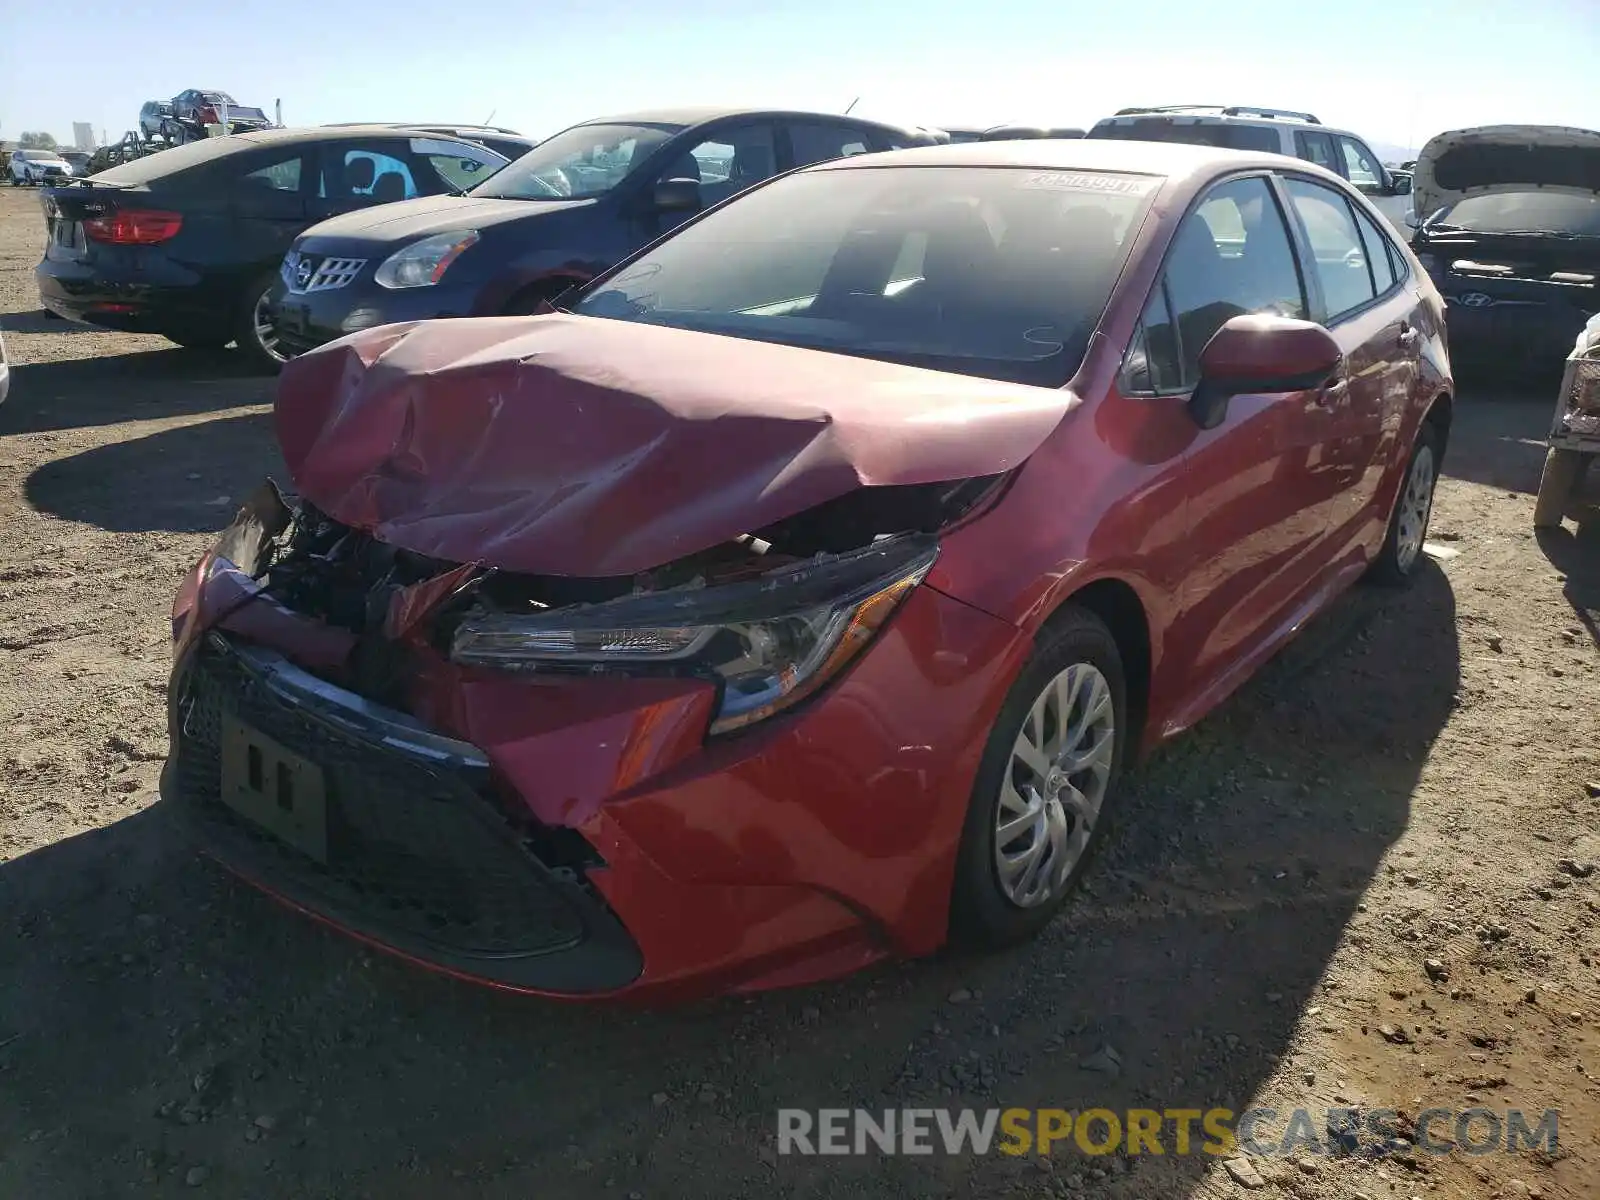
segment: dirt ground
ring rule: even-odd
[[[998,957],[890,965],[834,985],[661,1012],[558,1006],[464,986],[367,952],[238,885],[186,850],[151,809],[162,754],[169,604],[175,582],[262,474],[276,470],[266,383],[220,355],[43,319],[32,280],[43,224],[32,193],[0,191],[0,325],[17,368],[0,435],[0,1196],[34,1200],[185,1194],[251,1198],[1044,1196],[1589,1197],[1600,1195],[1600,917],[1599,544],[1530,530],[1552,385],[1463,389],[1434,523],[1437,557],[1407,593],[1357,589],[1313,625],[1232,702],[1133,775],[1117,832],[1083,893],[1039,942]],[[1253,1159],[1253,1168],[1204,1155],[1090,1157],[1060,1145],[1053,1156],[780,1158],[773,1147],[778,1107],[1243,1107],[1299,1107],[1560,1109],[1558,1152]]]

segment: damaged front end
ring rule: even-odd
[[[848,670],[920,584],[937,557],[939,533],[993,498],[1004,475],[946,483],[861,488],[712,548],[634,575],[590,579],[524,573],[416,554],[335,520],[307,500],[287,501],[270,482],[251,499],[184,585],[174,609],[175,666],[169,713],[172,746],[162,792],[196,830],[206,850],[240,875],[298,908],[416,961],[505,987],[562,995],[608,994],[634,985],[650,957],[672,958],[642,897],[671,895],[682,879],[633,843],[628,824],[660,821],[660,805],[637,798],[720,742],[736,743],[777,715],[798,710]],[[748,885],[739,866],[713,898],[685,900],[678,915],[777,904],[823,946],[849,947],[860,932],[858,917],[806,889]],[[750,954],[701,932],[713,965]],[[606,805],[632,798],[636,817],[608,818]]]

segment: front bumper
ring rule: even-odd
[[[370,274],[385,255],[381,254],[367,262],[361,276],[345,286],[309,292],[282,291],[274,300],[273,320],[282,348],[293,357],[356,331],[387,324],[473,315],[480,288],[475,284],[442,283],[432,287],[386,289],[373,282]]]
[[[314,678],[274,653],[212,634],[196,643],[173,674],[170,756],[162,777],[162,795],[213,858],[264,889],[365,939],[443,970],[514,988],[576,994],[616,991],[634,982],[643,967],[639,949],[591,888],[540,860],[517,824],[494,803],[487,757],[470,745],[430,733],[409,719]],[[320,863],[236,812],[222,801],[224,741],[232,721],[319,765],[327,779],[327,855]]]
[[[1029,641],[1013,627],[924,585],[912,593],[879,636],[839,680],[805,704],[740,735],[706,741],[713,692],[699,680],[524,676],[469,670],[439,659],[420,659],[405,713],[384,710],[387,732],[328,731],[309,702],[278,712],[235,672],[218,705],[250,708],[242,716],[329,772],[330,832],[347,822],[372,846],[404,842],[406,871],[387,871],[377,883],[342,881],[234,828],[216,800],[217,762],[194,674],[221,651],[200,629],[210,612],[230,612],[210,623],[223,642],[322,663],[299,691],[331,691],[346,709],[373,709],[369,701],[329,685],[345,652],[325,627],[263,601],[240,605],[253,585],[226,564],[185,584],[174,621],[180,654],[169,696],[173,748],[163,788],[172,806],[205,817],[197,825],[208,853],[294,906],[411,961],[499,986],[565,998],[624,995],[659,1000],[799,984],[844,973],[886,956],[930,954],[944,942],[955,857],[982,746]],[[472,922],[418,929],[414,915],[417,880],[432,880],[424,891],[475,913],[477,906],[524,914],[506,927],[532,930],[546,910],[564,922],[540,944],[484,943]],[[443,768],[394,744],[394,723],[453,741],[476,766]],[[498,823],[496,838],[459,832],[467,810]],[[516,894],[490,904],[478,891],[491,882]],[[571,853],[574,839],[593,860]]]
[[[1566,303],[1533,301],[1519,296],[1499,296],[1488,288],[1466,288],[1444,295],[1452,359],[1510,358],[1531,363],[1558,361],[1568,353],[1578,332],[1583,328],[1589,314]],[[1466,303],[1468,298],[1486,297],[1488,302]]]

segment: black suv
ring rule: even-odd
[[[532,312],[569,287],[586,281],[698,212],[776,173],[831,158],[933,143],[934,135],[838,115],[779,111],[698,109],[651,111],[586,122],[556,134],[467,194],[427,198],[328,220],[301,235],[283,262],[283,289],[272,310],[278,344],[285,353],[301,352],[359,329],[406,320]]]
[[[266,315],[266,297],[275,285],[284,253],[299,233],[324,218],[411,197],[458,192],[504,167],[506,158],[472,141],[436,133],[361,127],[336,129],[272,130],[194,142],[126,162],[85,180],[49,189],[42,195],[48,224],[45,256],[35,271],[43,307],[61,316],[121,330],[161,334],[183,346],[209,347],[234,342],[260,366],[274,370],[281,363]]]

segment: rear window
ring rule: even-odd
[[[1276,128],[1229,122],[1182,122],[1152,118],[1125,122],[1107,121],[1096,125],[1087,136],[1093,138],[1163,142],[1210,146],[1219,148],[1276,153],[1281,152],[1280,136]]]

